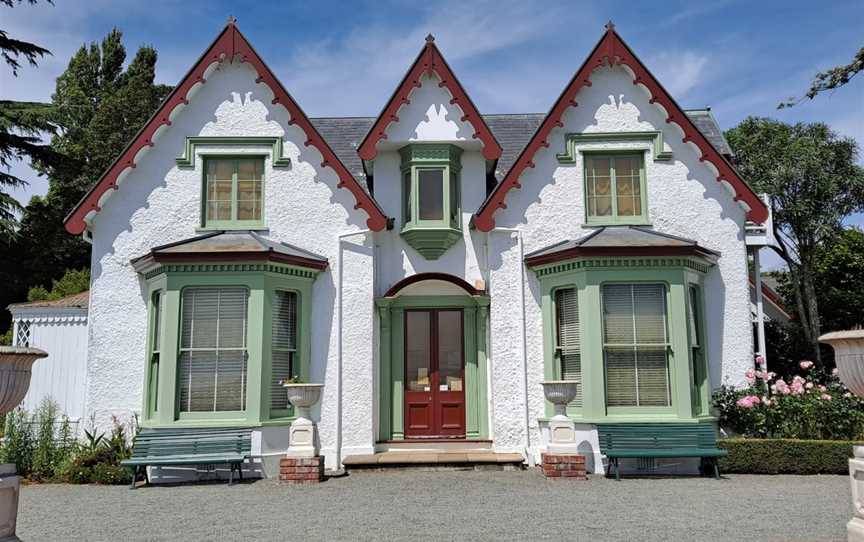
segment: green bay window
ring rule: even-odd
[[[144,401],[144,425],[150,427],[181,425],[200,426],[253,426],[290,423],[294,415],[281,382],[295,377],[308,382],[311,347],[312,284],[319,271],[326,266],[326,260],[315,268],[269,261],[264,255],[261,262],[231,262],[222,260],[212,263],[149,263],[138,271],[145,275],[150,293],[150,323]]]
[[[574,256],[570,250],[560,258],[527,256],[526,262],[540,280],[544,345],[544,380],[580,380],[579,395],[567,408],[570,417],[589,423],[698,421],[707,418],[710,389],[707,370],[708,356],[705,348],[700,291],[702,281],[712,262],[699,256],[616,257]],[[552,416],[552,404],[547,403],[546,414]]]
[[[263,226],[264,178],[264,157],[253,157],[240,158],[222,157],[206,157],[204,161],[204,182],[202,204],[202,226],[211,229],[245,229]]]
[[[645,181],[644,152],[617,154],[585,153],[585,192],[586,220],[588,224],[603,225],[626,224],[643,224],[648,222]]]
[[[449,144],[411,144],[400,149],[402,184],[402,223],[401,234],[406,242],[428,259],[436,259],[462,237],[461,227],[460,180],[462,148]]]

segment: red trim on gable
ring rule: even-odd
[[[474,128],[473,138],[482,140],[483,146],[483,156],[488,160],[497,160],[501,155],[502,149],[475,106],[452,71],[430,35],[426,40],[426,44],[410,68],[359,147],[358,154],[364,160],[373,160],[377,155],[377,143],[382,139],[387,139],[386,131],[390,124],[399,121],[398,110],[404,105],[410,104],[409,96],[414,89],[422,86],[420,80],[422,75],[436,73],[441,80],[438,87],[446,87],[451,94],[450,104],[455,104],[463,111],[462,122],[468,121]]]
[[[117,190],[117,178],[128,168],[136,168],[134,157],[145,147],[154,147],[153,136],[161,126],[171,126],[170,115],[177,106],[189,104],[188,93],[196,83],[207,83],[204,74],[212,63],[233,62],[239,54],[239,61],[249,63],[256,71],[258,75],[256,82],[266,84],[274,94],[273,104],[280,104],[288,110],[291,119],[289,124],[299,126],[306,135],[305,146],[313,145],[322,155],[321,167],[330,167],[335,171],[340,180],[336,187],[349,189],[356,201],[354,208],[361,208],[368,214],[367,227],[376,232],[386,228],[387,217],[368,193],[358,183],[313,126],[306,115],[263,61],[233,22],[229,22],[211,45],[171,93],[120,156],[65,220],[65,228],[72,234],[81,234],[86,228],[85,216],[92,211],[100,212],[99,201],[108,190]]]
[[[549,137],[553,129],[563,127],[562,120],[567,108],[579,106],[575,99],[582,88],[592,86],[590,79],[592,71],[605,65],[611,66],[621,64],[628,66],[635,75],[633,84],[643,84],[651,94],[650,103],[659,103],[667,111],[666,123],[675,122],[684,132],[683,142],[693,142],[702,153],[699,161],[710,161],[718,171],[717,181],[726,180],[736,191],[735,201],[743,200],[751,209],[747,214],[748,219],[758,223],[764,222],[768,217],[768,210],[764,203],[739,175],[729,163],[711,144],[692,122],[669,94],[647,69],[615,31],[610,23],[606,32],[564,90],[536,132],[500,183],[496,187],[472,219],[474,226],[482,231],[489,231],[495,227],[494,213],[500,208],[506,208],[506,195],[512,188],[521,188],[519,178],[526,169],[535,167],[533,160],[540,148],[549,148]]]

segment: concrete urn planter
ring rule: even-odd
[[[18,406],[27,394],[30,383],[32,365],[37,360],[48,356],[47,352],[35,348],[0,346],[0,414],[6,414]],[[1,464],[0,469],[0,541],[18,540],[15,534],[17,519],[20,478],[17,474],[16,464]]]
[[[835,352],[835,359],[840,379],[849,389],[853,393],[860,397],[864,397],[864,330],[848,330],[823,334],[818,341],[831,345]],[[850,542],[864,542],[864,446],[853,446],[853,458],[849,460],[850,477],[854,516],[847,524],[847,535]]]
[[[555,414],[549,421],[549,442],[548,449],[551,454],[578,454],[576,439],[576,425],[566,414],[566,406],[574,400],[578,393],[579,381],[559,381],[541,381],[546,399],[554,405]]]
[[[291,425],[289,433],[289,446],[287,455],[291,457],[316,457],[319,451],[316,425],[311,419],[310,408],[320,400],[323,384],[287,383],[282,384],[286,390],[289,403],[297,408],[297,416]]]

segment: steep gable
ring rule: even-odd
[[[568,108],[578,106],[576,98],[581,89],[593,85],[590,79],[592,71],[603,66],[623,65],[632,72],[634,85],[643,85],[651,95],[650,103],[660,105],[667,115],[666,123],[675,123],[684,133],[683,142],[693,144],[700,153],[700,161],[709,164],[716,175],[716,180],[728,188],[737,202],[746,210],[748,219],[760,223],[768,218],[768,210],[764,203],[738,174],[731,165],[710,142],[614,30],[614,25],[608,23],[606,32],[555,103],[535,133],[501,181],[494,189],[472,219],[473,226],[482,231],[489,231],[495,227],[494,213],[499,209],[506,208],[506,194],[514,188],[521,188],[520,177],[526,169],[535,167],[534,158],[539,149],[550,147],[550,135],[553,129],[563,126],[562,119]]]
[[[459,122],[468,122],[475,129],[472,138],[480,140],[483,144],[483,156],[488,160],[497,160],[501,155],[502,149],[489,128],[452,71],[434,42],[432,35],[427,37],[425,45],[358,148],[358,154],[364,160],[373,160],[377,155],[377,144],[388,137],[388,129],[392,123],[398,123],[400,119],[398,115],[400,108],[411,103],[410,96],[414,90],[422,88],[425,81],[427,85],[437,79],[439,87],[447,89],[451,95],[450,103],[459,107],[464,112]]]
[[[161,131],[172,125],[172,117],[179,111],[178,107],[187,105],[199,84],[206,84],[208,75],[216,65],[226,62],[246,62],[257,72],[256,82],[267,84],[274,96],[272,103],[283,105],[290,115],[289,125],[297,125],[307,137],[305,146],[313,145],[322,155],[321,167],[330,167],[335,171],[340,181],[337,187],[349,190],[356,200],[355,208],[363,209],[368,216],[367,226],[376,232],[386,228],[387,218],[374,200],[351,174],[315,128],[309,119],[242,34],[232,19],[145,125],[117,159],[65,220],[65,228],[72,234],[81,234],[87,228],[88,222],[101,208],[109,197],[122,183],[124,176],[134,167],[141,152],[154,146]]]

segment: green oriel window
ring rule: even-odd
[[[259,227],[263,224],[264,157],[241,158],[207,157],[205,163],[204,193],[202,215],[202,226],[209,228],[231,229]]]
[[[461,211],[460,178],[462,148],[447,144],[411,144],[400,149],[402,182],[402,227],[401,234],[406,241],[427,259],[436,259],[461,238]]]
[[[647,222],[647,214],[645,192],[644,153],[631,153],[619,155],[599,154],[585,154],[585,191],[587,223],[592,224],[634,224]]]
[[[666,290],[664,284],[605,284],[602,289],[603,323],[603,348],[606,377],[606,406],[615,407],[671,406],[668,351],[671,346],[667,329]]]
[[[161,350],[161,340],[164,319],[163,314],[163,306],[164,290],[158,290],[151,295],[151,319],[149,339],[150,347],[149,366],[148,370],[149,386],[149,404],[152,412],[157,412],[158,408],[158,385]]]

